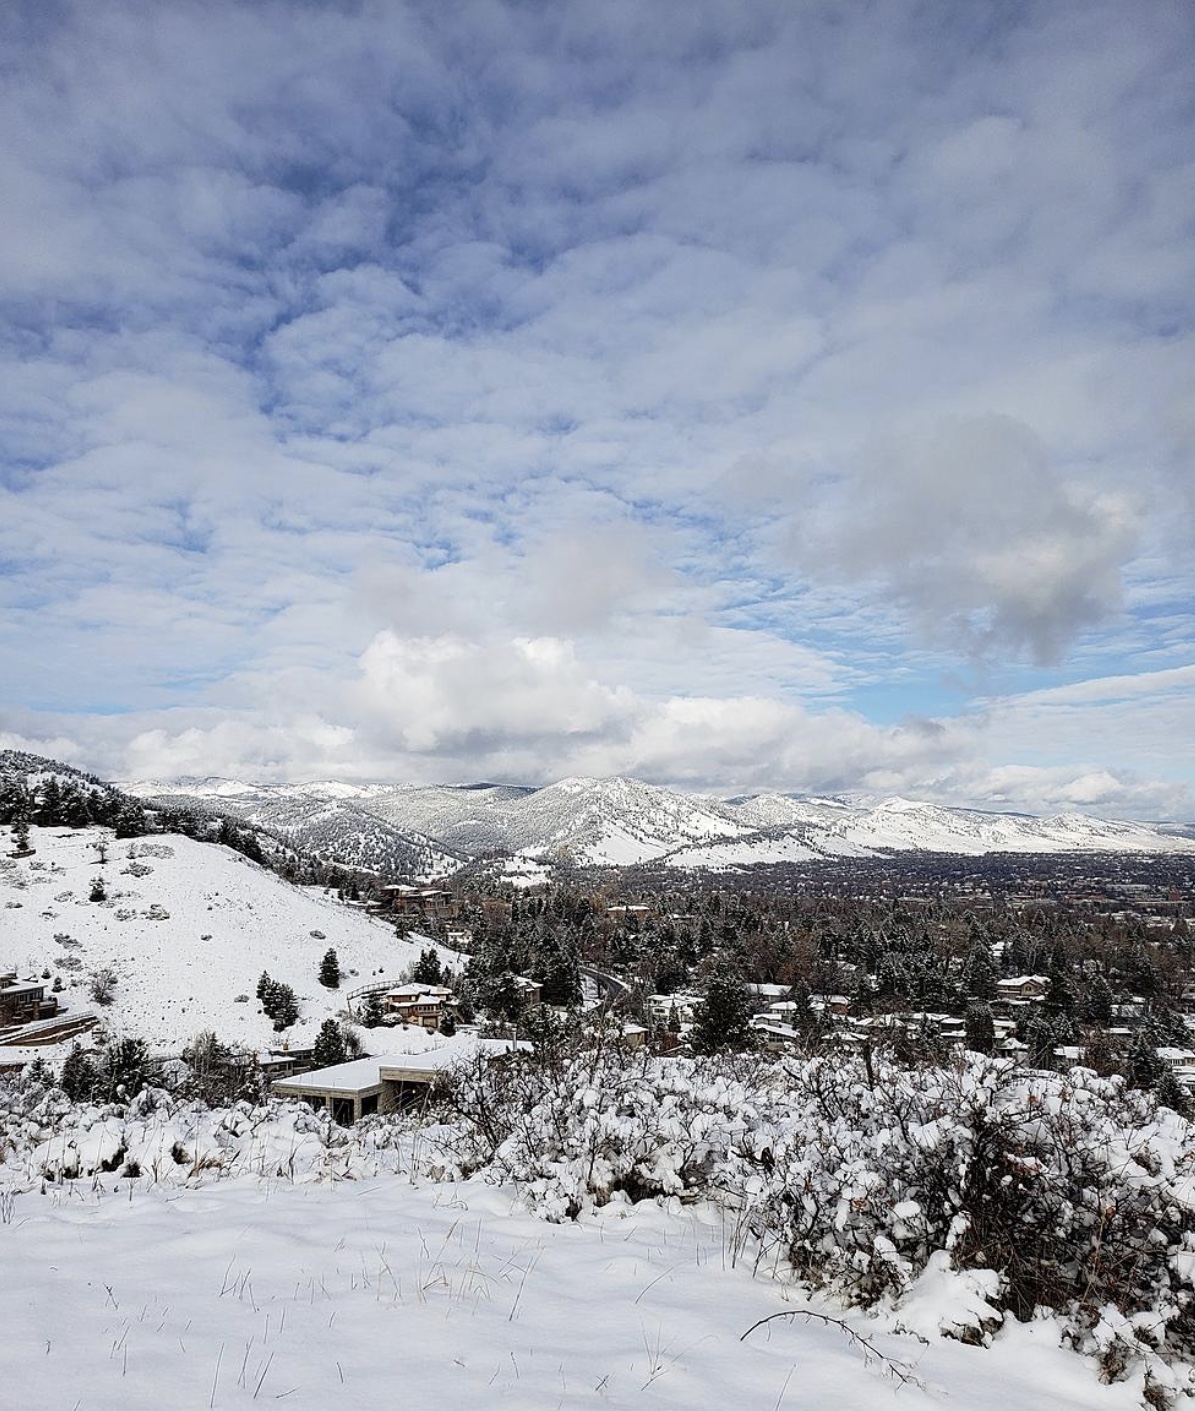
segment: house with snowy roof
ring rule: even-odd
[[[364,1057],[290,1076],[271,1083],[271,1090],[277,1095],[302,1100],[318,1110],[326,1110],[339,1125],[351,1125],[365,1116],[394,1112],[422,1099],[437,1076],[455,1065],[481,1058],[489,1062],[507,1058],[517,1051],[530,1051],[530,1043],[508,1039],[480,1039],[468,1034],[418,1053]]]
[[[393,987],[382,995],[381,1004],[384,1016],[390,1016],[404,1023],[414,1024],[430,1030],[438,1029],[446,1013],[455,1011],[455,998],[451,989],[445,986],[413,982]]]
[[[20,979],[15,972],[0,972],[0,1023],[8,1024],[32,1022],[55,1015],[58,1011],[58,999],[52,994],[47,995],[45,983],[37,979]]]

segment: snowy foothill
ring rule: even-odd
[[[385,979],[397,981],[428,941],[399,938],[393,925],[319,888],[295,886],[229,848],[172,834],[116,841],[108,829],[31,828],[32,856],[0,858],[0,964],[23,975],[40,976],[46,969],[63,981],[59,998],[69,1012],[96,1010],[89,993],[89,975],[107,967],[116,974],[110,1004],[98,1010],[107,1029],[145,1039],[154,1050],[177,1053],[198,1031],[214,1030],[223,1041],[251,1048],[280,1041],[254,994],[261,971],[294,989],[300,1004],[300,1021],[285,1035],[293,1045],[313,1042],[323,1020],[343,1009],[346,995],[358,986]],[[343,977],[339,991],[325,988],[317,982],[321,959],[329,948],[335,949]],[[103,877],[104,900],[90,900],[94,878]],[[456,953],[443,949],[441,960],[459,965]],[[102,842],[108,860],[99,861]]]

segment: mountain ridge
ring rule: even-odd
[[[202,779],[127,781],[120,786],[136,796],[157,801],[183,796],[211,798],[250,821],[286,830],[297,847],[317,824],[344,840],[356,830],[355,865],[369,867],[370,831],[379,828],[404,837],[424,858],[418,874],[426,877],[486,853],[509,852],[516,857],[586,865],[627,866],[651,862],[683,868],[737,868],[767,861],[807,862],[830,857],[878,857],[906,851],[980,856],[988,853],[1195,852],[1195,830],[1182,823],[1150,824],[1071,812],[1047,816],[956,807],[896,796],[810,795],[771,792],[727,797],[679,791],[628,777],[570,776],[541,787],[513,785],[343,785],[335,781],[257,785],[209,776]]]

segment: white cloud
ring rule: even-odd
[[[0,645],[6,665],[0,720],[117,762],[214,759],[236,768],[545,776],[550,767],[635,770],[662,778],[893,786],[1003,796],[989,758],[1064,770],[1015,785],[1143,801],[1175,778],[1189,720],[1177,698],[1132,711],[1122,697],[1073,712],[1031,697],[1022,662],[1045,664],[1036,686],[1181,668],[1192,637],[1192,198],[1189,21],[1169,5],[1059,4],[981,22],[967,6],[823,13],[782,3],[618,5],[305,6],[117,1],[45,12],[14,29],[4,95],[6,220],[0,239]],[[986,718],[949,674],[982,657]],[[940,722],[934,730],[888,723],[905,708]]]

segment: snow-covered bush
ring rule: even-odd
[[[453,1150],[463,1171],[485,1169],[523,1184],[531,1204],[549,1219],[573,1218],[587,1202],[604,1203],[614,1191],[624,1191],[633,1199],[711,1191],[730,1147],[760,1117],[752,1102],[757,1065],[752,1060],[663,1063],[645,1056],[635,1057],[615,1042],[592,1051],[538,1058],[520,1056],[496,1065],[481,1059],[453,1074],[443,1104],[461,1120]]]
[[[824,1057],[773,1064],[744,1060],[658,1060],[610,1048],[544,1063],[524,1058],[460,1072],[448,1104],[461,1122],[456,1151],[462,1167],[518,1181],[532,1206],[550,1219],[565,1219],[621,1190],[629,1196],[715,1196],[735,1209],[737,1230],[750,1232],[758,1260],[863,1305],[902,1298],[925,1275],[974,1270],[978,1312],[964,1334],[978,1338],[1007,1311],[1024,1318],[1041,1306],[1062,1311],[1075,1344],[1100,1355],[1111,1375],[1124,1360],[1155,1348],[1195,1355],[1195,1133],[1187,1122],[1121,1081],[1078,1069],[1069,1075],[1029,1074],[974,1054],[951,1067],[908,1068]]]

